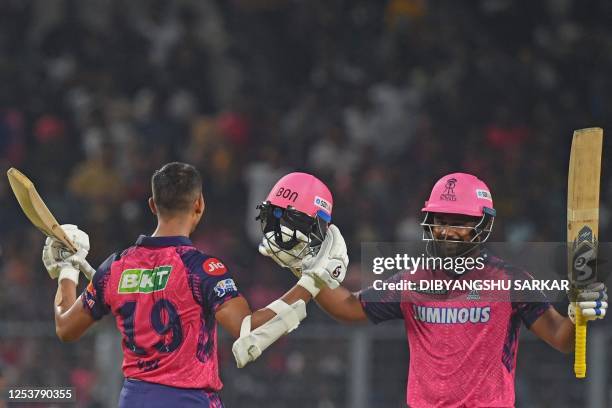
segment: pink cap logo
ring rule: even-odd
[[[440,196],[440,200],[449,201],[456,201],[457,199],[454,190],[457,182],[457,178],[451,178],[446,182],[444,191]]]

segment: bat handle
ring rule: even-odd
[[[587,321],[584,317],[579,307],[575,304],[575,353],[574,370],[576,378],[586,378],[586,349],[587,327]]]

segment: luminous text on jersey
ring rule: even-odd
[[[489,321],[491,309],[489,306],[485,307],[444,308],[434,307],[429,307],[413,305],[413,310],[415,319],[428,323],[434,323],[451,324],[458,323],[462,324],[469,323],[485,323]]]
[[[119,282],[118,293],[122,294],[137,293],[150,293],[165,289],[173,266],[166,265],[168,266],[160,266],[153,269],[127,269],[122,272]]]

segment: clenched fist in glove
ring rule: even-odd
[[[333,290],[338,287],[345,277],[349,261],[346,244],[338,228],[334,225],[330,225],[319,251],[316,255],[307,255],[302,261],[302,278],[298,281],[298,285],[302,286],[310,292],[315,297],[322,286],[326,286]]]
[[[67,224],[63,224],[62,228],[78,250],[75,254],[68,250],[59,240],[49,237],[46,239],[42,254],[42,261],[51,278],[60,280],[69,279],[78,285],[78,279],[79,271],[83,272],[90,280],[95,271],[85,260],[90,247],[88,234],[78,229],[77,225]]]
[[[583,316],[588,320],[600,319],[605,317],[608,305],[607,287],[602,283],[592,283],[584,288],[578,289],[572,289],[573,292],[570,296],[572,299],[575,295],[575,302],[571,301],[568,308],[568,316],[575,324],[575,313],[576,315],[575,305],[578,306]]]

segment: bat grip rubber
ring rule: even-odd
[[[586,349],[587,327],[587,321],[582,314],[581,310],[576,303],[575,308],[575,353],[574,370],[576,378],[586,378]]]

